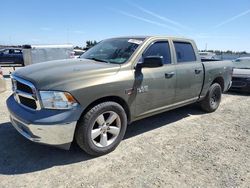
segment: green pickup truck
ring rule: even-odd
[[[128,124],[137,120],[199,101],[202,109],[208,112],[214,112],[218,107],[221,100],[221,94],[229,89],[231,85],[232,71],[232,63],[225,61],[201,62],[196,45],[193,40],[173,37],[124,37],[107,39],[102,41],[87,51],[78,59],[51,61],[28,66],[12,73],[13,94],[7,100],[7,104],[10,114],[10,118],[13,125],[23,136],[34,142],[56,146],[68,150],[74,139],[83,150],[92,155],[99,156],[113,151],[123,139]]]

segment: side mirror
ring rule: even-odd
[[[148,56],[144,58],[143,59],[143,63],[139,64],[138,63],[139,67],[144,68],[142,67],[149,68],[154,68],[163,66],[163,57],[161,56]]]

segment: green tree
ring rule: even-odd
[[[97,43],[97,41],[95,40],[93,41],[89,40],[87,41],[86,42],[86,48],[90,48],[96,45]]]

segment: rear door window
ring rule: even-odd
[[[150,56],[162,56],[163,58],[164,65],[165,64],[171,64],[171,60],[170,49],[168,41],[158,41],[160,42],[156,42],[149,47],[146,51],[143,56],[145,57]]]
[[[14,50],[14,53],[17,54],[21,54],[22,53],[21,50]]]
[[[176,51],[177,62],[180,63],[191,62],[196,61],[196,57],[192,44],[187,42],[174,42],[175,51]]]

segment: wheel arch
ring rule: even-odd
[[[127,116],[128,123],[130,123],[131,119],[131,113],[129,107],[127,103],[123,98],[116,96],[105,96],[107,97],[103,97],[96,100],[90,103],[83,111],[81,115],[81,117],[84,115],[91,109],[95,106],[101,103],[110,101],[111,102],[115,102],[121,105],[123,108]]]
[[[221,86],[222,92],[224,92],[225,84],[223,77],[219,76],[220,77],[216,77],[211,84],[211,85],[215,83],[217,83]]]

